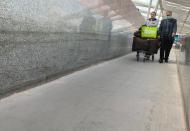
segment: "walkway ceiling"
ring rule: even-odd
[[[144,21],[147,18],[149,10],[150,5],[150,1],[152,1],[152,4],[150,10],[151,11],[155,10],[157,7],[157,15],[161,20],[163,15],[163,10],[169,10],[173,11],[173,17],[177,19],[178,21],[178,33],[184,33],[182,34],[190,33],[190,19],[189,15],[190,5],[190,0],[94,0],[93,2],[90,0],[78,0],[82,3],[94,12],[95,12],[110,18],[113,22],[118,30],[134,30],[138,28]]]
[[[152,4],[151,5],[151,6],[150,5],[150,2],[151,0],[132,0],[132,1],[139,10],[142,15],[143,15],[146,20],[147,18],[149,7],[150,7],[151,7],[150,9],[150,11],[155,11],[156,7],[157,9],[157,17],[159,17],[161,10],[160,3],[159,5],[158,2],[161,3],[161,0],[152,0]],[[158,4],[158,8],[157,5],[157,3]]]

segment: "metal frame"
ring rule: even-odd
[[[150,0],[149,5],[147,16],[147,20],[149,17],[152,5],[152,1],[154,0]]]

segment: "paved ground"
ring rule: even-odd
[[[0,101],[0,131],[185,131],[185,126],[180,88],[178,80],[177,69],[174,57],[171,58],[171,63],[167,64],[160,64],[157,62],[148,62],[144,63],[135,61],[135,54],[130,54],[130,55],[94,66],[89,68],[72,74],[49,83],[20,93],[11,96]]]

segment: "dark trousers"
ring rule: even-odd
[[[162,38],[161,39],[160,54],[160,60],[164,60],[162,59],[168,60],[172,46],[174,41],[173,37],[169,37],[167,36]]]

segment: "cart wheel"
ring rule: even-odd
[[[152,61],[154,61],[154,55],[152,55]]]
[[[138,51],[136,56],[137,60],[138,62],[140,58],[140,56]]]
[[[146,58],[143,58],[143,62],[147,61],[146,60]]]
[[[139,55],[136,56],[137,60],[138,62],[140,58],[140,56]]]

